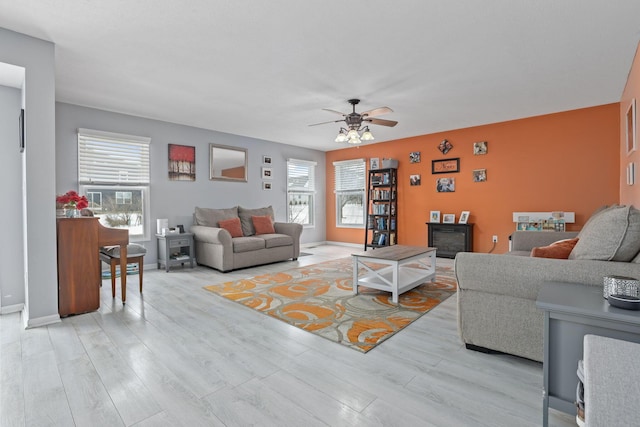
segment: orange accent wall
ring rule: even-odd
[[[640,134],[638,130],[640,123],[638,123],[640,103],[640,45],[639,43],[635,56],[620,103],[620,200],[620,204],[631,204],[640,209]],[[636,101],[636,150],[627,155],[626,123],[626,114],[630,104],[634,98]],[[626,176],[627,165],[631,162],[635,163],[636,173],[636,183],[632,186],[627,185]]]
[[[474,252],[488,252],[492,247],[491,235],[498,235],[499,240],[494,252],[501,253],[508,251],[508,236],[516,229],[511,217],[513,211],[575,211],[577,223],[568,226],[568,230],[579,230],[593,211],[603,204],[618,203],[620,192],[619,177],[620,103],[606,105],[516,120],[331,151],[326,154],[326,170],[327,208],[326,213],[327,241],[364,243],[364,229],[337,228],[335,222],[335,197],[331,197],[334,187],[333,161],[363,158],[393,158],[399,160],[398,217],[398,243],[408,245],[427,245],[426,226],[431,209],[455,214],[457,223],[461,211],[471,211],[469,222],[474,223]],[[431,160],[460,157],[460,173],[431,175]],[[455,193],[436,193],[436,178],[455,177]],[[484,155],[473,155],[473,142],[488,141],[488,153]],[[476,169],[487,169],[487,182],[473,183],[472,171]],[[453,144],[453,149],[444,155],[436,148],[444,138]],[[421,174],[421,186],[409,186],[409,175]],[[421,152],[421,163],[409,163],[409,152]]]

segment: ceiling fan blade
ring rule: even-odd
[[[395,121],[382,119],[370,119],[368,118],[364,120],[373,124],[391,127],[394,127],[399,122]]]
[[[331,123],[335,123],[340,122],[345,120],[331,120],[333,121],[329,121],[318,123],[307,125],[310,126],[314,126],[326,124]]]
[[[373,117],[393,112],[392,108],[386,107],[380,107],[361,113],[362,116]]]
[[[341,115],[342,116],[346,116],[347,114],[334,110],[330,109],[322,109],[322,110],[330,112]]]

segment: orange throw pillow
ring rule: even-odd
[[[542,247],[536,247],[532,249],[531,254],[532,257],[552,258],[557,259],[568,259],[569,255],[577,243],[579,239],[577,237],[572,239],[566,239],[555,242],[548,246]]]
[[[234,218],[226,220],[220,221],[218,223],[219,228],[222,228],[228,231],[231,235],[231,237],[243,237],[243,234],[241,226],[240,218]]]
[[[256,231],[256,235],[265,234],[274,234],[275,232],[274,226],[271,217],[267,215],[268,216],[252,216],[252,220],[254,227]]]

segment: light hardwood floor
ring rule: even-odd
[[[466,350],[457,336],[455,295],[366,355],[298,329],[203,290],[205,285],[287,269],[350,255],[355,249],[336,246],[320,246],[303,250],[313,254],[297,260],[223,274],[204,267],[144,271],[144,297],[137,292],[137,276],[130,276],[126,307],[111,298],[109,280],[103,282],[100,311],[71,317],[51,326],[23,331],[19,313],[0,316],[0,426],[250,426],[539,426],[542,418],[542,364],[506,355],[488,355]],[[572,417],[551,410],[550,426],[575,426]],[[452,260],[437,260],[451,266]]]

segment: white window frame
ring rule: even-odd
[[[131,241],[150,241],[151,220],[150,205],[150,138],[79,128],[78,133],[78,175],[79,189],[81,193],[110,191],[119,192],[141,192],[142,223],[138,225],[132,224],[125,228],[129,229]],[[103,212],[105,200],[101,197]],[[109,226],[105,221],[101,219],[102,225]],[[139,233],[131,234],[134,229]],[[101,212],[96,212],[99,217]]]
[[[352,160],[337,161],[333,163],[334,167],[334,184],[335,202],[336,208],[335,212],[336,228],[356,228],[365,229],[366,203],[365,191],[366,183],[366,159],[350,159]],[[363,212],[361,224],[344,222],[342,220],[342,215],[339,202],[340,196],[351,195],[353,194],[360,195],[362,199]],[[361,169],[362,177],[358,180],[352,180],[346,181],[341,178],[341,169],[348,168],[355,170]]]
[[[287,221],[292,223],[291,218],[292,214],[290,202],[292,196],[305,195],[309,197],[311,201],[311,205],[309,208],[309,223],[301,223],[304,228],[311,228],[315,227],[315,216],[316,198],[315,179],[317,162],[297,159],[287,159],[287,198],[286,202],[287,210]],[[306,171],[307,180],[304,186],[297,185],[291,173],[299,174]]]

